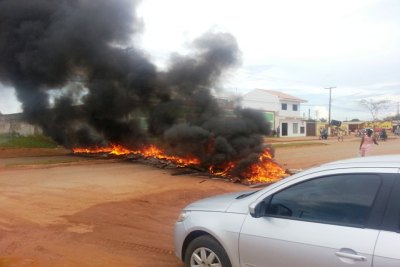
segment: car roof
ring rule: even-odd
[[[324,168],[346,167],[346,168],[351,167],[360,167],[381,168],[379,167],[386,168],[395,167],[400,168],[400,154],[396,154],[394,155],[371,156],[365,157],[360,157],[342,160],[332,162],[320,165],[320,167]]]

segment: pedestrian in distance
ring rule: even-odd
[[[366,133],[363,136],[361,140],[360,147],[360,153],[361,157],[365,157],[365,156],[369,155],[372,149],[373,144],[378,145],[378,143],[374,135],[373,136],[373,131],[370,129],[366,129]]]
[[[337,130],[337,136],[339,143],[341,140],[341,142],[345,141],[343,139],[343,133],[341,129],[339,127]]]

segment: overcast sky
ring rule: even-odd
[[[390,108],[381,112],[380,117],[396,114],[400,98],[400,4],[399,0],[269,0],[143,0],[138,11],[143,20],[144,30],[139,39],[135,40],[145,50],[156,64],[162,67],[173,52],[185,53],[188,43],[208,31],[218,31],[229,32],[235,36],[242,52],[242,65],[227,75],[221,85],[227,92],[241,94],[257,88],[270,89],[287,93],[309,101],[302,106],[302,112],[308,117],[309,111],[312,117],[327,118],[329,91],[325,87],[337,87],[332,90],[332,119],[342,120],[355,118],[364,119],[372,119],[368,110],[358,104],[359,100],[366,98],[391,100]],[[21,111],[11,89],[3,89],[0,104],[0,110],[3,114]]]

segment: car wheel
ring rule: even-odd
[[[201,236],[193,240],[189,245],[186,251],[185,256],[185,266],[188,267],[231,267],[230,261],[224,249],[215,239],[210,236]]]

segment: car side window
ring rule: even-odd
[[[350,174],[346,175],[335,175],[318,178],[300,183],[285,189],[273,195],[267,205],[266,212],[266,216],[274,216],[300,220],[353,226],[360,227],[364,226],[368,218],[369,212],[374,202],[377,193],[382,183],[381,179],[378,175],[370,174]]]

